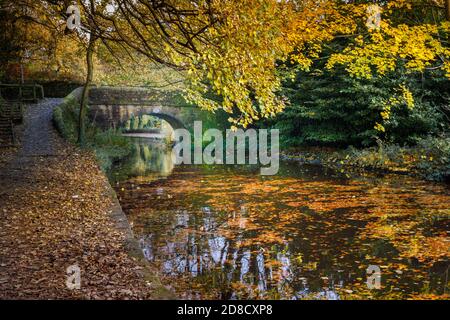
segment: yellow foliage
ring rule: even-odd
[[[232,125],[245,127],[259,119],[271,117],[284,110],[287,100],[280,95],[282,77],[279,72],[280,65],[286,62],[293,63],[298,69],[309,70],[315,59],[321,59],[322,50],[330,42],[338,38],[344,38],[345,47],[327,57],[326,69],[342,66],[353,76],[363,78],[386,75],[401,65],[411,72],[423,72],[428,68],[443,69],[450,78],[450,51],[447,44],[450,22],[437,19],[433,23],[408,20],[412,10],[423,10],[422,1],[405,0],[393,1],[382,4],[374,11],[374,4],[324,0],[283,1],[275,0],[207,0],[193,1],[167,0],[162,7],[174,8],[174,13],[161,13],[161,21],[155,22],[154,9],[138,2],[123,12],[119,11],[110,18],[96,17],[104,31],[121,40],[116,47],[127,46],[158,62],[163,62],[179,69],[187,79],[186,98],[206,110],[213,111],[221,109],[229,113]],[[402,99],[410,109],[414,106],[413,96],[406,88],[402,88]],[[389,119],[389,110],[383,110],[382,119]],[[73,55],[73,66],[81,55]],[[177,12],[189,12],[177,16]],[[381,130],[382,124],[376,127]]]
[[[449,31],[449,22],[411,25],[394,23],[389,17],[399,10],[414,10],[413,2],[409,0],[390,2],[381,8],[382,16],[379,27],[375,29],[368,29],[366,23],[370,10],[370,4],[344,4],[334,1],[322,1],[310,0],[299,2],[268,0],[245,0],[237,2],[232,0],[213,1],[214,11],[223,18],[220,24],[208,29],[207,38],[214,39],[213,44],[203,48],[191,60],[181,59],[190,65],[188,76],[191,85],[187,93],[187,97],[205,109],[213,111],[220,108],[233,115],[230,119],[233,125],[245,127],[257,119],[271,117],[285,108],[285,100],[278,95],[282,81],[276,71],[279,61],[289,61],[296,64],[299,69],[309,70],[314,60],[319,58],[323,45],[339,36],[355,40],[340,52],[332,54],[328,59],[327,68],[343,65],[351,75],[361,78],[370,78],[375,74],[384,75],[396,69],[400,61],[411,71],[423,72],[427,67],[434,66],[437,60],[445,61],[440,67],[450,75],[449,59],[450,53],[441,35]],[[414,100],[411,93],[406,87],[401,86],[401,100],[410,108],[414,107]],[[211,90],[221,97],[221,101],[212,101],[204,98],[204,94]],[[390,108],[382,112],[382,119],[387,120],[390,116]],[[377,124],[376,129],[384,132],[382,124]],[[388,104],[396,105],[400,102],[391,100]]]
[[[381,132],[385,132],[385,130],[384,126],[377,122],[375,126],[374,125],[374,129]]]
[[[383,110],[380,113],[381,119],[382,117],[383,122],[388,121],[391,117],[393,107],[394,108],[399,107],[403,104],[407,106],[407,108],[411,110],[414,106],[414,98],[410,90],[403,84],[398,87],[398,93],[388,99],[384,104]],[[386,130],[383,124],[377,122],[374,129],[380,132],[385,132]]]

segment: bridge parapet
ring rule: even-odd
[[[137,87],[92,87],[89,92],[89,105],[160,105],[180,107],[193,107],[184,100],[180,91],[165,91],[153,88]]]

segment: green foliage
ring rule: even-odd
[[[344,147],[349,145],[360,146],[374,145],[377,138],[392,143],[401,143],[413,144],[419,139],[429,134],[436,134],[448,129],[448,124],[445,120],[445,105],[448,105],[448,82],[442,74],[429,74],[420,78],[411,75],[407,76],[399,73],[393,74],[389,77],[366,79],[356,79],[339,70],[333,71],[322,71],[316,70],[310,73],[298,72],[293,79],[285,81],[284,88],[284,94],[290,99],[290,106],[269,124],[281,130],[282,143],[287,146],[310,145]],[[411,109],[402,98],[398,89],[405,85],[411,92],[414,98],[414,105]],[[392,97],[396,97],[400,102],[390,109],[389,119],[384,120],[381,114]],[[383,123],[385,132],[375,130],[376,123]]]
[[[55,126],[61,135],[67,140],[73,143],[75,143],[77,139],[79,104],[75,96],[72,92],[64,99],[63,103],[54,109],[53,114],[53,122]]]
[[[97,159],[98,159],[103,170],[108,170],[111,166],[114,161],[122,158],[126,156],[130,153],[131,149],[131,145],[128,139],[120,135],[120,132],[111,129],[103,132],[98,130],[97,129],[97,133],[91,138],[87,138],[90,147],[94,149]]]
[[[325,161],[327,165],[333,167],[336,163],[340,165],[375,169],[392,172],[403,173],[416,173],[420,176],[426,179],[436,181],[447,181],[450,177],[450,136],[445,135],[437,137],[429,136],[417,140],[417,145],[411,147],[394,144],[386,144],[378,140],[378,146],[359,150],[355,148],[351,147],[345,150],[333,153],[330,158]]]
[[[123,126],[126,130],[138,130],[143,129],[141,130],[150,129],[161,128],[162,122],[162,120],[154,116],[148,115],[144,115],[136,117],[132,114],[129,120],[126,121]]]
[[[420,154],[416,153],[417,163],[416,168],[422,172],[427,179],[439,181],[445,180],[449,183],[450,179],[450,136],[442,137],[429,137],[419,140],[417,145]]]

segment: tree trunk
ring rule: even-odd
[[[21,80],[21,84],[24,84],[24,72],[23,63],[21,60],[20,64]]]
[[[87,70],[87,75],[85,83],[83,88],[81,100],[80,105],[79,118],[78,143],[82,145],[85,143],[85,136],[86,116],[89,93],[89,90],[92,83],[93,75],[93,56],[95,40],[91,34],[89,41],[86,54]]]
[[[447,21],[450,21],[450,0],[445,0],[445,12]]]

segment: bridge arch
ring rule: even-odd
[[[169,123],[170,125],[174,130],[182,128],[186,128],[186,127],[182,121],[171,115],[167,114],[160,113],[156,113],[152,112],[152,113],[147,114],[161,119]]]
[[[201,111],[197,108],[186,103],[179,93],[168,93],[159,91],[155,89],[131,87],[95,87],[90,89],[89,96],[89,117],[94,124],[105,129],[112,127],[119,127],[133,116],[138,117],[144,115],[150,115],[165,120],[174,129],[185,128],[187,129],[192,128],[194,120],[200,120],[201,115]]]

